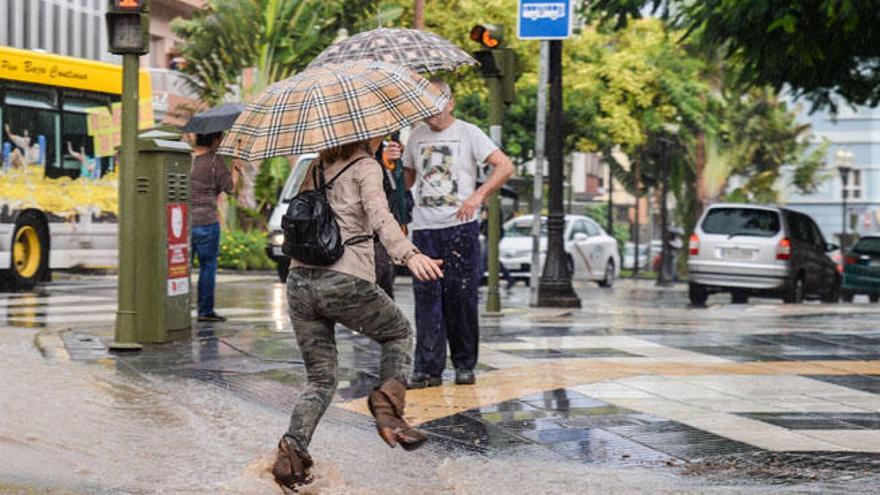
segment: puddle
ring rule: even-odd
[[[0,334],[0,367],[5,385],[0,391],[4,412],[0,419],[0,493],[282,493],[267,475],[279,433],[287,427],[288,412],[257,406],[214,386],[181,378],[134,374],[110,362],[89,365],[45,360],[32,346],[33,330],[9,329]],[[699,485],[676,475],[671,469],[607,469],[570,462],[540,447],[526,446],[511,453],[485,457],[452,450],[438,442],[415,453],[387,448],[376,436],[368,419],[331,409],[315,436],[311,450],[316,462],[316,483],[301,493],[354,494],[452,493],[460,494],[513,493],[640,493],[649,484],[653,493],[681,493]],[[722,488],[707,488],[708,492],[729,492]]]

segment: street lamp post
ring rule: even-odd
[[[549,114],[546,144],[549,169],[548,234],[547,254],[540,282],[538,297],[538,307],[581,307],[581,301],[574,290],[564,247],[565,214],[563,206],[563,140],[564,136],[563,121],[562,56],[562,41],[556,39],[549,41]]]
[[[835,154],[835,158],[837,169],[841,178],[842,190],[841,188],[842,198],[842,227],[840,243],[840,249],[841,253],[845,253],[846,249],[847,235],[847,215],[848,183],[848,178],[852,168],[853,155],[850,151],[838,150]]]

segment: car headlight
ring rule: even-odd
[[[283,245],[284,241],[284,234],[282,233],[276,233],[271,236],[271,241],[273,245],[279,246]]]

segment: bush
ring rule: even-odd
[[[248,231],[234,230],[221,232],[220,249],[218,260],[219,268],[239,270],[266,270],[274,268],[274,263],[266,256],[267,237],[264,232],[257,230]]]

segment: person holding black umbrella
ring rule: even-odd
[[[193,259],[198,258],[200,270],[198,284],[198,321],[219,322],[226,321],[225,317],[218,315],[214,307],[214,294],[220,242],[220,229],[218,213],[218,198],[221,193],[231,194],[234,189],[234,180],[224,161],[216,152],[223,136],[220,132],[208,134],[197,134],[194,147],[191,174],[191,241]]]
[[[223,137],[223,132],[229,130],[237,118],[246,107],[241,103],[226,103],[194,115],[182,130],[196,135],[191,173],[191,238],[193,259],[198,258],[200,268],[198,286],[198,321],[222,322],[226,319],[216,313],[214,307],[214,298],[216,275],[220,241],[220,229],[218,211],[218,198],[221,193],[231,194],[235,188],[237,174],[232,175],[223,160],[216,152]]]

